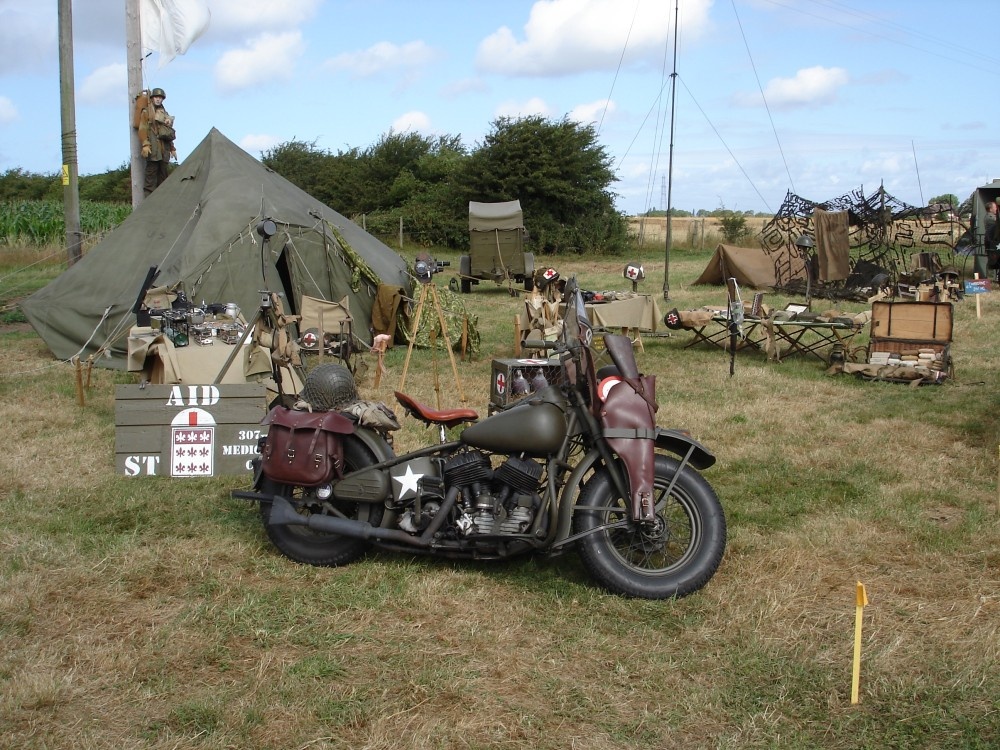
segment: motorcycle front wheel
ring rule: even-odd
[[[591,532],[578,541],[578,551],[586,569],[596,582],[612,593],[636,598],[657,599],[686,596],[702,588],[716,572],[724,553],[726,541],[726,523],[723,510],[716,494],[707,481],[693,469],[687,468],[678,475],[680,464],[676,459],[657,454],[655,466],[654,494],[656,517],[654,524],[640,524],[629,521],[628,502],[619,496],[607,471],[601,470],[586,483],[578,503],[589,508],[576,510],[574,525],[576,533]],[[676,475],[676,482],[668,495],[668,488]]]
[[[371,546],[368,541],[312,529],[304,525],[270,524],[271,502],[261,502],[260,514],[267,536],[282,554],[295,561],[316,566],[342,566],[359,559]],[[262,494],[279,495],[287,499],[301,515],[321,514],[332,515],[367,522],[376,527],[381,523],[384,509],[381,504],[340,502],[331,498],[324,501],[317,497],[316,488],[275,482],[265,477],[262,481],[259,489]],[[344,445],[344,474],[378,463],[375,456],[358,440],[348,439]]]

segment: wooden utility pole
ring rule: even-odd
[[[75,116],[74,67],[72,18],[72,0],[59,0],[58,11],[61,121],[62,173],[65,233],[68,262],[70,266],[81,258],[80,205],[79,201],[78,178],[77,138]]]
[[[142,88],[142,79],[141,32],[138,0],[126,0],[126,42],[128,101],[128,138],[130,146],[130,164],[132,203],[133,209],[138,208],[143,199],[144,161],[141,157],[139,141],[135,134],[132,121],[135,102]]]

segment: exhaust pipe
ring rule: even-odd
[[[272,525],[297,525],[306,526],[317,531],[366,540],[378,540],[391,541],[417,547],[430,547],[431,538],[416,537],[402,531],[377,527],[367,522],[316,514],[306,516],[297,513],[289,501],[280,496],[273,496],[268,522]]]

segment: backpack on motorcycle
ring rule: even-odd
[[[295,410],[276,405],[269,413],[263,423],[270,425],[264,445],[261,466],[262,474],[275,482],[303,486],[316,486],[326,483],[343,470],[343,445],[340,435],[353,433],[354,425],[350,419],[336,412],[312,412]]]

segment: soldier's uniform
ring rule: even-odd
[[[138,125],[138,135],[142,154],[146,161],[144,185],[144,193],[146,197],[168,177],[168,164],[171,156],[177,156],[174,145],[175,131],[173,127],[174,119],[164,108],[165,92],[160,88],[154,88],[150,93],[148,106],[142,108]]]

